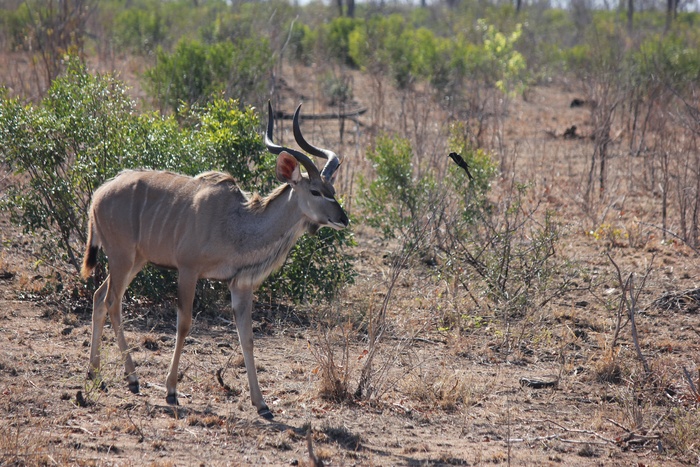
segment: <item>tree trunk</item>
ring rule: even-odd
[[[354,18],[355,14],[355,0],[347,0],[347,17],[352,18]],[[421,0],[424,1],[426,0]]]
[[[670,31],[673,18],[675,16],[675,12],[677,5],[677,1],[675,0],[667,0],[667,8],[666,21],[665,32],[666,32]]]
[[[634,0],[628,0],[627,21],[628,34],[632,35],[631,34],[633,30],[633,26],[634,6]]]

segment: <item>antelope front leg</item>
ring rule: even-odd
[[[171,405],[178,405],[177,394],[178,367],[180,358],[184,345],[186,337],[190,330],[192,322],[192,309],[196,286],[197,276],[188,271],[180,270],[178,280],[178,299],[177,322],[177,331],[175,348],[166,382],[167,395],[166,396],[166,402]]]
[[[248,378],[250,392],[252,403],[256,408],[259,415],[268,420],[273,419],[273,415],[264,401],[259,385],[255,366],[253,350],[252,309],[252,290],[241,290],[231,286],[230,288],[232,300],[232,304],[238,333]]]

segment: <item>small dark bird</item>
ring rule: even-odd
[[[462,157],[462,156],[452,151],[449,155],[457,165],[465,170],[469,179],[473,181],[473,178],[469,170],[468,164],[466,162]]]

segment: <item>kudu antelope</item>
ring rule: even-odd
[[[177,392],[178,365],[186,337],[191,327],[193,299],[197,280],[203,278],[227,281],[247,374],[252,402],[260,415],[267,419],[273,418],[259,387],[253,355],[252,294],[268,275],[282,265],[290,249],[305,231],[314,232],[325,225],[339,230],[348,226],[348,217],[336,199],[332,179],[341,161],[335,153],[315,147],[304,140],[299,127],[299,106],[294,114],[293,127],[295,138],[300,147],[311,155],[328,159],[321,172],[306,154],[272,143],[273,123],[272,107],[268,103],[269,119],[264,139],[268,150],[277,155],[276,176],[283,184],[267,196],[249,195],[239,189],[229,174],[209,172],[190,177],[163,171],[137,170],[124,171],[95,191],[89,214],[88,239],[81,273],[86,279],[96,266],[98,249],[102,247],[108,258],[109,276],[94,294],[91,350],[88,378],[96,378],[100,365],[99,348],[107,312],[110,317],[125,364],[125,371],[130,391],[139,393],[139,383],[124,335],[121,318],[121,301],[125,290],[136,274],[148,263],[178,270],[177,334],[174,352],[166,381],[167,403],[178,405]],[[306,176],[300,170],[300,164],[306,169]]]

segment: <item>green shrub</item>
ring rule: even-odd
[[[687,38],[683,38],[676,35],[669,35],[662,37],[658,35],[650,37],[643,42],[636,53],[631,54],[630,60],[632,67],[640,78],[646,81],[652,80],[674,88],[678,91],[695,88],[700,78],[700,40],[696,46],[691,46]]]
[[[562,263],[554,260],[555,246],[559,239],[559,226],[550,212],[537,217],[538,206],[528,204],[530,186],[515,183],[498,197],[498,202],[490,199],[491,184],[498,172],[497,164],[488,152],[470,146],[463,125],[455,125],[450,136],[450,149],[460,154],[467,163],[472,177],[451,161],[444,180],[436,181],[431,174],[421,175],[409,143],[401,138],[380,137],[367,156],[374,166],[375,175],[371,182],[361,180],[358,204],[367,223],[381,231],[386,238],[397,237],[403,242],[404,254],[420,256],[436,266],[435,273],[462,284],[475,295],[488,299],[488,307],[504,319],[519,316],[561,293],[568,284]]]
[[[158,46],[162,45],[167,36],[169,31],[159,7],[146,10],[132,8],[127,9],[119,10],[114,20],[113,33],[116,45],[119,50],[123,50],[138,54],[146,55],[154,52]]]
[[[405,89],[415,80],[417,67],[413,28],[407,24],[403,17],[396,13],[387,17],[378,15],[372,17],[353,30],[348,37],[349,54],[354,63],[362,69],[371,73],[379,73],[389,75],[400,89]]]
[[[318,31],[314,31],[309,26],[295,21],[291,29],[288,46],[291,54],[291,58],[306,65],[310,65],[313,61],[313,52],[319,36]]]
[[[0,108],[0,132],[3,142],[0,152],[13,170],[28,175],[28,184],[14,187],[9,190],[6,208],[10,209],[12,220],[31,231],[57,231],[58,235],[45,237],[45,251],[52,261],[65,260],[71,263],[77,270],[85,237],[85,219],[92,191],[106,178],[115,174],[115,163],[127,156],[124,137],[130,132],[132,104],[127,98],[123,85],[108,77],[95,77],[86,73],[82,64],[74,60],[69,63],[68,75],[55,80],[40,107],[23,106],[18,99],[3,99]]]
[[[385,237],[390,238],[400,235],[407,237],[419,230],[423,216],[429,210],[428,202],[434,190],[435,181],[430,174],[419,178],[414,175],[413,162],[413,153],[409,140],[385,135],[379,137],[374,147],[368,151],[367,158],[372,162],[376,175],[371,182],[361,178],[360,185],[361,194],[358,198],[358,205],[364,210],[365,220],[369,225],[382,231]]]
[[[498,172],[498,167],[497,163],[490,153],[480,148],[476,148],[471,144],[464,124],[455,122],[452,126],[449,139],[450,143],[450,150],[460,154],[468,166],[472,178],[470,179],[465,171],[455,164],[450,163],[449,172],[449,179],[453,195],[458,198],[460,216],[467,225],[477,222],[485,213],[489,213],[492,208],[488,198],[492,183]]]
[[[55,81],[45,99],[37,106],[23,105],[17,100],[0,96],[0,133],[4,143],[0,148],[0,155],[13,171],[23,175],[8,192],[1,206],[9,211],[14,222],[39,235],[43,244],[44,260],[55,265],[69,263],[78,271],[85,241],[88,206],[94,189],[124,168],[155,168],[192,174],[214,169],[231,171],[243,189],[266,192],[276,183],[274,169],[275,156],[265,151],[259,133],[259,118],[251,107],[240,111],[238,101],[216,100],[202,108],[187,108],[179,122],[174,116],[162,117],[154,113],[137,115],[134,104],[126,95],[123,84],[110,76],[90,75],[81,61],[70,59],[68,73]],[[313,279],[303,289],[290,285],[270,286],[278,298],[300,301],[310,296],[322,298],[335,292],[352,273],[351,259],[341,250],[351,243],[351,233],[329,234],[324,231],[316,244],[307,240],[296,247],[287,266],[292,272],[281,271],[281,276],[293,282],[298,277]],[[131,293],[143,294],[156,302],[171,298],[175,284],[172,273],[148,267],[133,283]],[[307,271],[300,277],[296,271]]]
[[[146,72],[146,84],[150,94],[162,108],[169,108],[175,112],[182,106],[204,105],[215,98],[237,98],[243,103],[262,103],[267,80],[272,68],[272,54],[267,40],[260,38],[246,38],[235,43],[227,41],[208,45],[194,40],[184,39],[178,43],[173,53],[168,53],[159,47],[157,51],[157,65]]]
[[[536,215],[540,206],[528,204],[530,186],[516,182],[505,188],[496,201],[490,199],[491,185],[498,172],[497,162],[486,152],[471,146],[462,125],[455,125],[450,136],[450,149],[461,154],[468,164],[473,177],[470,181],[464,170],[455,165],[447,172],[452,185],[445,195],[446,200],[456,197],[457,202],[447,216],[444,228],[445,234],[439,248],[445,255],[444,274],[452,276],[475,294],[483,294],[490,302],[489,308],[506,320],[524,313],[560,294],[569,284],[562,262],[554,258],[556,245],[560,236],[560,227],[552,213],[547,212],[542,216]]]
[[[15,9],[5,9],[0,7],[0,37],[6,41],[9,50],[28,50],[30,47],[26,39],[29,32],[32,26],[29,7],[28,3],[24,3]]]
[[[331,21],[328,25],[324,26],[319,37],[323,44],[329,58],[336,60],[340,63],[352,66],[357,66],[359,65],[351,55],[350,50],[350,36],[355,29],[363,23],[359,20],[346,17],[337,17]]]

